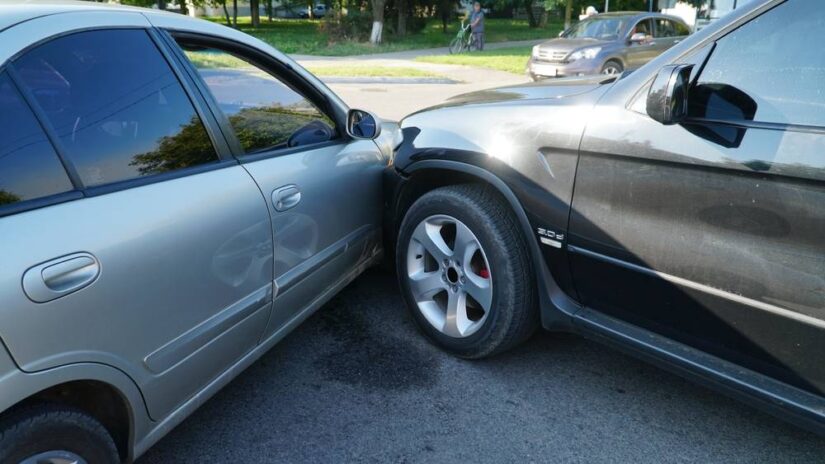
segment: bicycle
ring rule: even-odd
[[[465,25],[465,21],[462,20],[460,28],[455,38],[449,43],[449,50],[450,54],[457,54],[466,50],[471,51],[477,49],[475,38],[471,32],[467,32],[471,29],[469,24]]]

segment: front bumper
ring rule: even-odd
[[[601,71],[599,61],[595,59],[583,59],[565,63],[540,61],[531,57],[527,64],[526,73],[531,77],[535,79],[578,76],[597,74]]]

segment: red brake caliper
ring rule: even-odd
[[[485,279],[489,279],[490,278],[490,274],[488,269],[487,268],[483,268],[479,271],[478,275],[483,278]]]

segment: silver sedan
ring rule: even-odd
[[[395,124],[383,124],[367,112],[351,110],[316,78],[273,48],[236,30],[175,14],[90,3],[0,4],[0,250],[0,463],[113,463],[135,459],[381,256],[382,171],[387,165]]]

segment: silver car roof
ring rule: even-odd
[[[343,101],[316,77],[307,71],[290,58],[265,42],[237,30],[213,22],[164,11],[126,6],[92,2],[54,0],[44,1],[22,1],[0,0],[0,67],[7,61],[26,48],[49,37],[77,30],[89,29],[89,27],[104,28],[108,26],[153,26],[169,30],[191,32],[233,40],[267,53],[293,69],[305,79],[324,91],[328,99],[345,111],[347,107]]]

